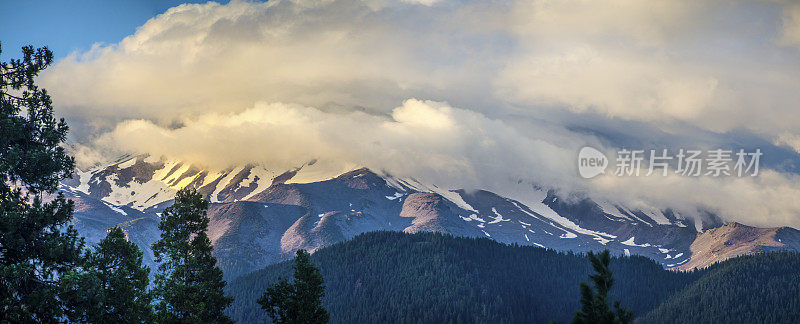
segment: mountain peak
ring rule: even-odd
[[[724,225],[723,226],[731,228],[754,228],[751,226],[745,225],[741,223],[737,222],[730,222]]]
[[[343,182],[349,187],[355,189],[367,189],[386,186],[386,181],[380,176],[368,169],[368,168],[363,167],[358,169],[344,173],[335,178],[335,180]]]

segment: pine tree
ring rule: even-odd
[[[72,321],[94,323],[142,323],[150,321],[152,317],[151,297],[147,290],[149,283],[149,268],[143,265],[143,254],[135,244],[126,240],[124,232],[118,227],[113,227],[105,238],[99,242],[94,251],[88,254],[82,271],[73,271],[64,276],[63,282],[65,301],[72,304],[72,311],[67,313]]]
[[[323,278],[319,270],[310,260],[309,254],[303,249],[297,251],[293,266],[294,272],[294,283],[290,283],[284,278],[269,288],[258,301],[261,306],[276,323],[327,323],[329,319],[329,314],[322,306],[322,298],[324,294]]]
[[[164,210],[160,224],[161,239],[152,245],[156,261],[160,263],[155,280],[155,292],[157,296],[156,315],[157,322],[168,323],[229,323],[233,322],[222,312],[232,302],[232,298],[225,296],[223,290],[225,283],[222,278],[223,273],[216,265],[216,260],[212,255],[212,245],[206,233],[209,221],[206,212],[208,204],[194,189],[181,189],[176,195],[173,205]]]
[[[610,251],[606,250],[597,255],[590,251],[588,256],[596,274],[590,275],[589,279],[593,282],[596,292],[585,282],[581,282],[580,286],[581,296],[581,310],[576,313],[573,319],[573,323],[578,324],[586,323],[589,324],[618,324],[631,323],[633,316],[632,312],[621,307],[619,301],[615,302],[614,306],[616,313],[608,308],[607,295],[614,282],[612,274],[609,269],[610,257]]]
[[[73,213],[73,203],[66,200],[61,193],[55,195],[60,180],[69,177],[74,167],[74,160],[66,154],[61,144],[65,139],[68,129],[63,119],[58,120],[54,117],[51,99],[45,90],[35,85],[34,78],[52,62],[53,54],[46,47],[37,49],[27,46],[22,48],[23,58],[0,63],[0,322],[54,322],[62,320],[66,310],[58,297],[60,277],[80,264],[83,241],[69,224]]]

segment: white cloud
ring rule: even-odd
[[[783,11],[781,36],[780,41],[787,45],[794,46],[800,49],[800,4],[788,2],[788,3]]]
[[[543,0],[541,1],[515,1],[513,6],[514,30],[521,34],[547,40],[561,42],[565,37],[571,40],[592,41],[605,38],[632,40],[646,46],[665,42],[675,34],[697,25],[703,24],[700,13],[711,5],[711,1],[687,1],[681,0],[652,2],[632,0],[615,0],[605,1],[583,0],[569,0],[563,1]]]
[[[592,116],[595,121],[626,120],[642,123],[647,131],[620,130],[650,143],[650,131],[693,128],[715,132],[741,130],[763,136],[771,142],[792,143],[800,134],[800,58],[791,46],[797,45],[796,6],[790,2],[708,1],[645,2],[630,0],[598,1],[360,1],[356,0],[302,1],[281,0],[257,3],[233,1],[229,4],[180,5],[150,20],[118,44],[94,46],[89,52],[67,57],[42,76],[42,84],[53,94],[58,110],[79,128],[78,141],[100,136],[90,146],[105,151],[129,151],[165,155],[216,166],[257,161],[276,167],[292,167],[315,158],[338,170],[363,165],[403,175],[423,176],[443,185],[505,190],[520,178],[567,191],[580,189],[641,204],[712,208],[731,218],[763,223],[800,225],[800,209],[790,198],[796,193],[795,176],[768,172],[762,177],[723,182],[711,179],[623,179],[586,182],[578,179],[573,160],[578,149],[587,143],[601,148],[601,140],[570,130],[570,123]],[[98,158],[84,148],[80,156]]]
[[[419,178],[454,188],[467,187],[496,186],[519,179],[535,179],[539,182],[551,183],[567,177],[573,170],[561,168],[560,162],[573,156],[571,148],[559,147],[575,140],[562,138],[559,134],[548,134],[547,139],[530,137],[518,131],[516,127],[471,111],[450,107],[447,103],[409,99],[392,110],[391,117],[372,115],[361,112],[334,113],[295,104],[274,104],[258,103],[252,108],[239,113],[211,113],[187,121],[179,128],[165,128],[145,120],[131,120],[121,123],[97,140],[96,146],[102,149],[167,156],[201,163],[213,168],[223,168],[231,164],[259,163],[279,169],[289,169],[316,158],[336,170],[366,166],[378,170],[386,170],[397,176]],[[540,172],[536,170],[550,170],[564,173]],[[561,141],[557,146],[552,140]]]
[[[690,68],[671,63],[663,59],[642,57],[625,53],[601,53],[591,48],[574,48],[567,52],[553,55],[539,55],[510,61],[497,80],[499,88],[505,89],[505,97],[520,103],[558,107],[563,105],[576,112],[598,112],[609,116],[652,122],[682,120],[693,120],[699,117],[707,118],[704,110],[716,108],[714,100],[719,94],[719,81],[711,75],[699,75]]]
[[[429,6],[431,6],[441,1],[442,0],[402,0],[403,2],[419,4]]]
[[[642,177],[627,177],[603,176],[592,184],[599,195],[615,199],[621,199],[635,206],[656,206],[662,208],[671,207],[686,215],[691,215],[699,208],[715,212],[729,220],[734,220],[756,226],[799,226],[800,200],[796,199],[800,193],[800,176],[782,174],[769,170],[760,170],[758,177],[687,177],[674,175],[666,178],[660,176]]]

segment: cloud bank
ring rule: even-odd
[[[42,77],[42,84],[51,92],[60,111],[74,125],[76,142],[84,143],[80,155],[88,160],[101,151],[148,153],[169,156],[215,167],[256,162],[280,168],[293,167],[312,159],[328,162],[333,170],[364,165],[399,175],[422,177],[449,188],[482,188],[512,195],[520,179],[568,193],[581,192],[596,197],[646,206],[677,207],[688,212],[709,208],[726,218],[751,224],[800,226],[800,183],[795,175],[768,170],[756,178],[728,179],[669,177],[616,178],[608,175],[588,182],[578,178],[575,163],[578,148],[589,144],[611,153],[618,145],[589,131],[576,131],[574,125],[590,120],[599,128],[622,120],[642,126],[618,131],[656,146],[667,145],[649,131],[678,136],[685,128],[714,133],[742,131],[797,150],[800,136],[800,45],[797,4],[789,2],[713,1],[672,1],[655,4],[631,0],[597,1],[359,1],[355,0],[303,1],[299,0],[177,6],[155,17],[117,44],[97,45],[87,52],[69,55]]]

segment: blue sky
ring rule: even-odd
[[[56,59],[62,58],[74,51],[85,52],[96,42],[115,43],[128,35],[133,34],[138,26],[169,8],[184,3],[204,3],[208,1],[146,0],[115,0],[111,1],[95,0],[26,0],[24,1],[3,1],[3,10],[0,10],[0,20],[3,26],[0,30],[0,41],[2,45],[2,59],[15,58],[20,57],[20,47],[29,44],[37,47],[48,46],[54,53]],[[216,1],[224,4],[228,1]]]

